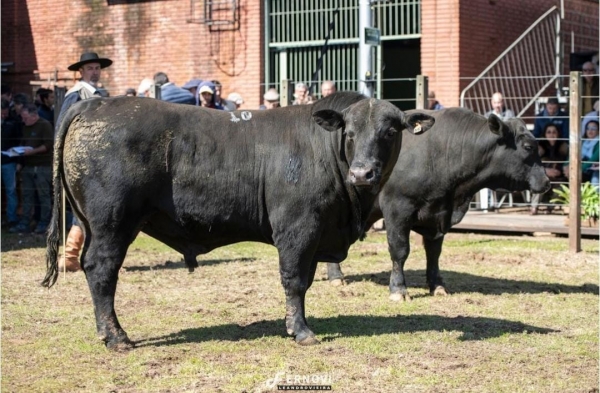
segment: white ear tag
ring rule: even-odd
[[[417,134],[421,132],[422,132],[422,128],[420,123],[416,123],[416,125],[413,130],[415,134]]]

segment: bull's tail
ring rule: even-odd
[[[60,234],[60,217],[62,201],[62,177],[55,164],[54,168],[53,185],[54,200],[51,220],[48,229],[47,237],[46,260],[47,271],[45,277],[42,282],[42,286],[51,287],[57,280],[59,272],[58,269],[58,254]]]
[[[62,199],[63,174],[64,168],[63,166],[64,144],[68,128],[73,120],[81,111],[76,110],[72,107],[68,111],[60,123],[56,133],[54,148],[53,169],[53,183],[54,201],[52,211],[52,215],[47,234],[46,262],[47,268],[46,275],[41,284],[41,285],[49,288],[54,285],[57,280],[59,274],[58,263],[58,254],[60,235],[60,230]]]

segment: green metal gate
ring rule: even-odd
[[[319,99],[318,88],[323,80],[333,80],[340,90],[357,90],[359,28],[358,13],[360,0],[267,0],[265,10],[265,36],[266,44],[265,75],[266,87],[277,87],[282,78],[309,84],[314,73],[332,20],[333,28],[330,33],[327,51],[323,59],[323,64],[316,81],[317,85],[312,94]],[[372,1],[373,25],[381,30],[381,41],[420,39],[420,0],[394,0],[387,2]],[[381,73],[376,73],[375,77],[380,79],[377,86],[381,86]],[[381,59],[380,48],[374,58]],[[372,69],[381,69],[375,65]]]

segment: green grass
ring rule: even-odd
[[[299,347],[285,334],[283,290],[280,283],[276,248],[256,243],[239,243],[198,257],[201,266],[190,274],[177,253],[143,234],[132,244],[121,272],[115,305],[120,321],[137,347],[126,353],[108,352],[97,338],[90,294],[82,272],[62,276],[51,291],[38,286],[45,273],[43,238],[2,234],[2,391],[53,392],[274,392],[269,383],[277,374],[287,378],[312,376],[331,378],[334,392],[590,392],[598,388],[598,240],[583,240],[583,252],[575,255],[568,253],[568,239],[448,234],[439,266],[452,296],[430,297],[425,284],[424,248],[414,244],[405,268],[412,301],[395,303],[388,300],[388,281],[391,264],[384,235],[376,232],[352,247],[343,268],[348,284],[334,288],[327,283],[325,263],[320,266],[306,300],[308,322],[323,344],[312,347]]]

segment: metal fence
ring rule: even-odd
[[[315,0],[310,2],[275,0],[270,0],[265,3],[265,41],[268,48],[265,59],[265,80],[270,87],[276,87],[283,78],[298,82],[310,83],[315,74],[315,82],[318,86],[325,80],[333,80],[338,85],[338,89],[356,91],[358,87],[359,41],[359,0]],[[387,2],[374,2],[371,7],[373,11],[373,27],[380,28],[382,41],[416,39],[420,38],[420,22],[421,0],[392,0]],[[322,68],[317,74],[316,66],[327,38],[328,46]]]

